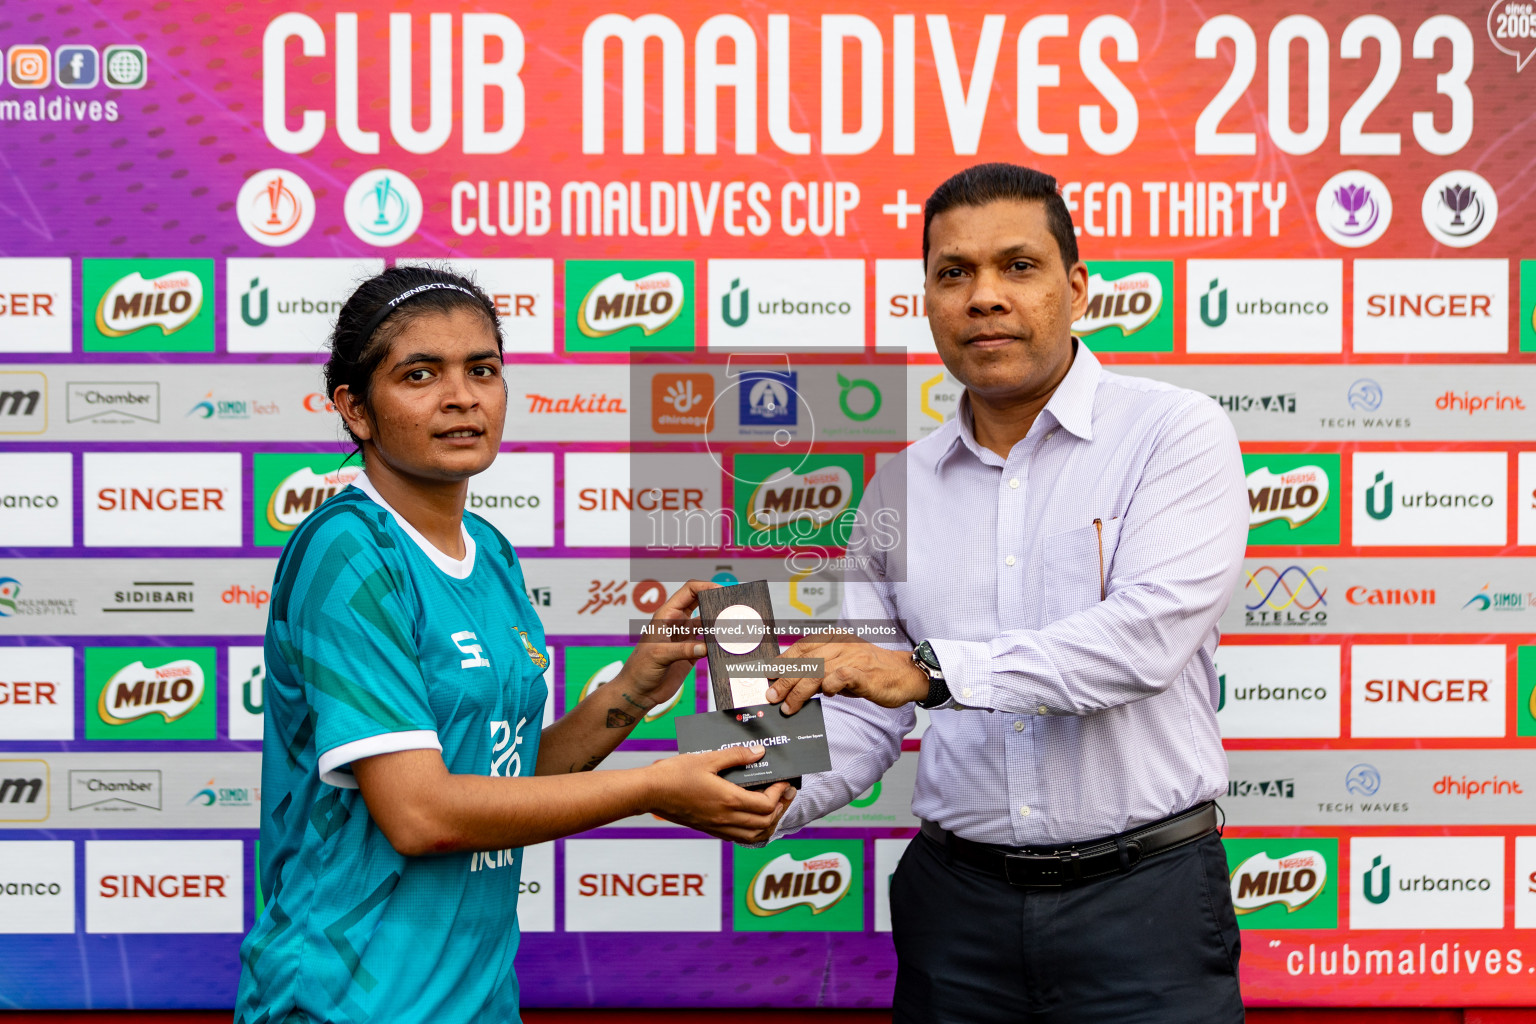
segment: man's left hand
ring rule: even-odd
[[[895,708],[926,697],[929,691],[929,679],[912,661],[909,651],[882,649],[851,634],[834,632],[817,634],[803,638],[782,653],[784,659],[822,658],[826,664],[823,678],[781,676],[766,690],[769,703],[782,703],[783,714],[793,714],[816,694],[839,694],[866,699],[881,706]]]

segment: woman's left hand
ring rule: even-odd
[[[718,584],[691,579],[674,592],[650,620],[652,635],[682,638],[663,640],[642,639],[625,663],[619,678],[626,679],[636,695],[657,704],[667,701],[676,693],[696,660],[707,653],[696,626],[689,623],[697,603],[697,594],[702,591],[717,588]]]

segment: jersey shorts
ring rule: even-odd
[[[457,562],[440,553],[383,502],[363,475],[356,484],[325,503],[296,529],[279,561],[266,636],[266,717],[263,749],[260,875],[266,907],[240,948],[241,970],[235,1017],[238,1024],[408,1022],[508,1024],[519,1021],[519,988],[514,972],[521,849],[408,858],[396,852],[370,817],[350,768],[357,759],[411,749],[439,749],[450,774],[532,776],[547,688],[544,636],[513,548],[492,526],[473,514],[464,515],[465,559]]]

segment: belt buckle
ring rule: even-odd
[[[1004,875],[1009,884],[1021,888],[1059,888],[1076,879],[1079,872],[1075,871],[1076,850],[1069,855],[1053,854],[1010,853],[1004,856]]]

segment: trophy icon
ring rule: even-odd
[[[376,217],[374,222],[375,226],[384,229],[388,227],[388,222],[385,215],[386,208],[394,189],[388,176],[380,178],[374,186],[374,192],[376,207]]]
[[[1356,215],[1370,200],[1370,190],[1364,186],[1355,184],[1347,184],[1336,188],[1334,196],[1335,200],[1347,213],[1346,227],[1358,227]]]
[[[1441,190],[1440,197],[1442,203],[1453,212],[1451,227],[1457,227],[1465,226],[1461,215],[1476,200],[1476,191],[1469,186],[1457,183],[1446,186]]]
[[[272,177],[266,184],[265,189],[269,206],[269,214],[266,223],[269,227],[277,228],[282,226],[282,221],[279,216],[278,211],[286,194],[292,200],[291,194],[285,185],[281,176],[277,175]]]

